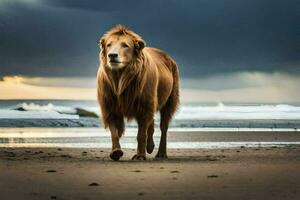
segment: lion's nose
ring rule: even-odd
[[[111,59],[117,58],[118,56],[118,54],[116,53],[112,53],[108,54],[108,57]]]

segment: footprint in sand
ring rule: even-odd
[[[72,156],[64,154],[62,155],[61,156],[61,157],[66,158],[72,158]]]
[[[47,170],[47,173],[55,173],[57,171],[55,170]]]
[[[179,171],[175,170],[173,171],[169,172],[171,173],[181,173]]]
[[[99,186],[99,184],[95,182],[91,183],[90,182],[89,186]]]
[[[135,173],[143,172],[140,170],[135,170],[131,172],[137,172]]]
[[[220,176],[216,175],[211,175],[207,176],[207,178],[218,178]]]

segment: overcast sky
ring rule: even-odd
[[[127,1],[117,0],[112,1],[90,0],[0,0],[0,76],[16,74],[20,75],[35,76],[95,76],[99,62],[97,42],[99,38],[105,31],[119,23],[125,24],[143,37],[148,45],[160,48],[168,52],[179,63],[181,75],[187,78],[191,77],[195,78],[199,77],[236,72],[281,72],[300,75],[299,39],[300,29],[299,3],[295,0],[205,0],[132,0]]]

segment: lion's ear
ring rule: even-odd
[[[105,46],[105,38],[102,37],[99,42],[99,44],[98,44],[101,49],[104,50]]]
[[[105,41],[104,37],[102,37],[99,42],[100,52],[100,63],[101,61],[102,65],[107,65],[105,64],[106,62],[106,54],[105,45]]]
[[[139,40],[137,40],[135,46],[135,48],[139,51],[143,49],[146,45],[145,41],[141,39]]]

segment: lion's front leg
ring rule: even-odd
[[[115,161],[119,160],[123,155],[123,150],[122,152],[121,147],[119,141],[119,140],[123,133],[124,129],[124,123],[122,118],[122,122],[121,120],[119,125],[118,123],[118,127],[115,123],[109,123],[109,128],[111,133],[112,147],[112,152],[110,154],[110,158]]]
[[[141,120],[139,121],[138,122],[138,130],[137,139],[138,143],[137,150],[137,154],[135,154],[132,158],[132,160],[146,160],[146,150],[147,132],[150,123],[149,121]]]

